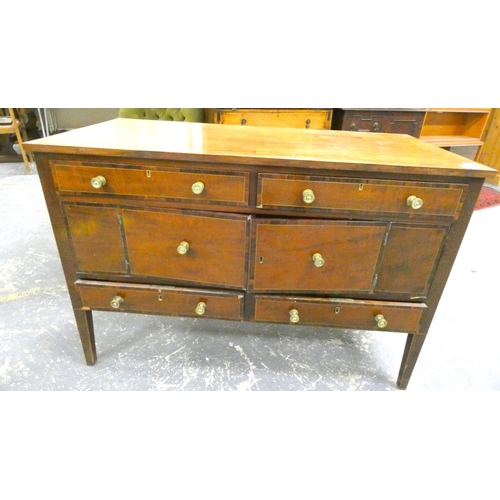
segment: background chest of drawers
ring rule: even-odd
[[[426,113],[426,109],[335,109],[332,128],[338,130],[366,132],[396,133],[403,134],[407,134],[419,138]]]
[[[285,329],[297,324],[403,332],[408,338],[397,385],[406,388],[484,179],[492,170],[407,136],[133,120],[119,119],[28,143],[27,148],[34,152],[65,274],[87,363],[97,361],[91,310],[100,310],[281,323]]]

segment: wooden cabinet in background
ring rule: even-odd
[[[490,114],[491,108],[458,108],[394,109],[388,108],[378,109],[336,108],[332,122],[332,129],[337,130],[407,134],[439,147],[446,149],[472,160],[478,160],[481,152],[485,130]]]
[[[407,134],[418,138],[421,130],[425,115],[425,109],[335,109],[332,124],[332,128],[336,130],[389,133]]]
[[[484,144],[480,156],[481,163],[493,168],[497,171],[496,177],[489,182],[495,185],[500,185],[500,108],[492,109],[492,112],[489,123],[486,130]]]
[[[281,109],[276,108],[272,109],[248,108],[211,108],[205,110],[205,118],[208,123],[226,124],[235,125],[261,126],[328,130],[331,129],[333,109]]]
[[[483,143],[485,129],[491,112],[491,108],[428,108],[426,114],[420,137],[424,141],[442,148],[445,148],[470,159],[477,160],[480,156]]]

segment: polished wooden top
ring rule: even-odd
[[[421,174],[484,177],[496,175],[495,170],[407,135],[265,127],[247,127],[243,126],[128,119],[118,119],[23,143],[30,152],[128,157],[137,158],[201,161],[263,165],[278,165],[339,170],[368,171]]]

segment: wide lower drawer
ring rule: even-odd
[[[338,211],[361,212],[377,214],[402,214],[414,216],[458,216],[467,186],[459,184],[436,184],[373,179],[327,178],[312,176],[297,176],[274,174],[259,174],[258,181],[257,207],[267,209],[286,209],[295,208],[313,213],[325,213],[325,211]]]
[[[58,190],[62,193],[83,193],[104,194],[114,196],[133,196],[167,200],[181,200],[185,202],[212,204],[248,205],[249,199],[250,174],[246,172],[235,174],[222,171],[193,169],[185,167],[181,168],[175,168],[149,169],[145,167],[137,168],[121,166],[99,165],[91,166],[75,162],[53,162],[54,179]]]
[[[80,293],[84,309],[168,315],[202,317],[235,320],[241,320],[243,316],[243,294],[228,292],[218,292],[196,289],[130,284],[113,283],[94,281],[78,280],[75,285]]]
[[[342,328],[369,330],[384,330],[398,332],[417,333],[421,316],[427,307],[423,304],[413,304],[398,302],[367,301],[342,299],[255,296],[254,311],[254,320],[260,322],[270,322],[328,326]]]

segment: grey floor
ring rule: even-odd
[[[4,391],[51,390],[177,390],[396,391],[396,380],[405,342],[404,333],[349,331],[335,329],[284,326],[94,312],[98,362],[91,368],[85,364],[36,168],[34,175],[26,175],[22,163],[0,164],[0,389]],[[464,390],[500,390],[500,247],[498,233],[500,218],[500,206],[475,212],[407,391]]]

